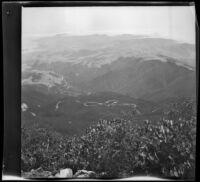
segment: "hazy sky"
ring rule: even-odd
[[[27,8],[23,8],[22,15],[22,32],[23,36],[36,35],[43,35],[61,33],[66,33],[78,35],[91,34],[134,34],[151,35],[165,37],[172,39],[179,40],[191,43],[195,43],[195,13],[194,6],[173,6],[147,7],[149,6],[139,7],[133,7],[69,7]]]

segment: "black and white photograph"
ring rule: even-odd
[[[29,7],[22,7],[22,16],[21,83],[21,177],[26,178],[59,178],[82,179],[128,179],[142,176],[151,179],[157,178],[166,179],[189,180],[195,180],[197,98],[196,57],[196,21],[195,8],[194,4],[187,6],[121,6]]]

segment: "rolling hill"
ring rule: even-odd
[[[141,123],[146,119],[151,119],[158,123],[164,111],[170,109],[170,104],[179,99],[191,98],[196,99],[195,45],[188,44],[166,39],[128,35],[111,36],[103,35],[73,36],[63,34],[54,36],[40,38],[36,38],[29,43],[25,42],[23,45],[22,58],[22,125],[31,125],[36,123],[41,126],[50,127],[57,131],[69,134],[70,135],[82,133],[86,127],[90,126],[92,122],[96,122],[100,119],[108,119],[119,118],[131,120],[137,123]]]

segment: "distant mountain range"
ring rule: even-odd
[[[35,38],[28,41],[23,39],[22,64],[22,98],[23,108],[22,117],[23,123],[43,122],[39,124],[51,126],[60,131],[68,131],[69,133],[78,132],[98,119],[122,118],[129,119],[133,118],[137,119],[146,118],[158,118],[163,112],[163,108],[168,108],[171,102],[179,98],[196,98],[196,71],[195,46],[190,44],[177,42],[177,41],[167,39],[127,35],[112,36],[102,35],[72,36],[64,34],[58,35]]]
[[[143,57],[143,59],[155,58],[159,58],[163,60],[161,55],[162,55],[177,59],[181,63],[186,64],[190,66],[195,66],[195,46],[191,44],[183,43],[178,42],[173,40],[158,38],[152,38],[129,35],[120,35],[116,36],[98,35],[76,36],[69,36],[64,34],[59,36],[51,36],[47,37],[23,40],[23,63],[36,61],[48,63],[53,62],[64,62],[81,63],[93,67],[98,67],[104,64],[110,63],[114,61],[120,57]]]

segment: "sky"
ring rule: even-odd
[[[22,10],[22,36],[43,36],[53,34],[66,33],[74,35],[103,34],[113,35],[120,34],[126,34],[147,35],[168,38],[190,43],[195,43],[195,10],[194,6],[144,6],[110,7],[105,7],[40,7],[36,8],[24,7]]]

